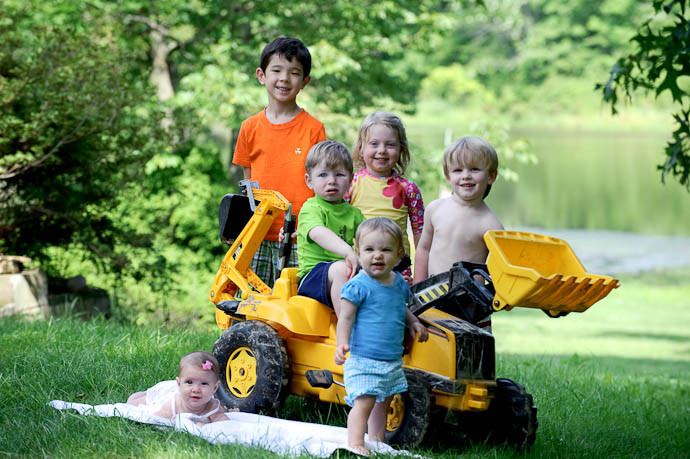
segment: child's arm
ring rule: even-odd
[[[357,313],[357,307],[350,301],[341,297],[340,312],[338,318],[336,332],[336,337],[337,343],[334,360],[337,365],[343,365],[346,359],[346,354],[350,351],[349,340],[352,329]]]
[[[406,321],[407,325],[410,329],[414,338],[416,338],[419,342],[423,342],[428,340],[428,332],[426,328],[419,320],[408,308],[406,311]]]
[[[416,247],[415,254],[413,283],[416,283],[426,279],[428,276],[428,270],[429,254],[433,237],[433,227],[429,218],[427,219]]]
[[[440,200],[435,200],[426,208],[424,225],[415,251],[414,269],[413,284],[426,279],[429,275],[428,271],[429,267],[429,254],[432,246],[434,233],[433,216],[434,211],[439,205]]]
[[[421,239],[422,234],[421,232],[419,233],[413,233],[413,241],[416,249],[417,245],[418,246]]]
[[[126,404],[132,405],[134,406],[145,405],[146,403],[146,391],[142,391],[134,393],[128,397]]]
[[[209,422],[216,422],[225,421],[229,420],[229,419],[225,413],[226,412],[220,411],[209,416]]]
[[[167,419],[172,419],[172,410],[171,406],[170,399],[168,399],[162,404],[160,409],[153,414],[157,416]]]
[[[406,179],[403,179],[406,186],[408,213],[408,217],[413,235],[413,240],[415,248],[417,247],[423,230],[424,220],[424,206],[421,192],[415,183]]]
[[[324,249],[344,257],[348,270],[348,279],[352,277],[356,274],[356,269],[359,265],[357,258],[352,247],[331,230],[324,226],[314,226],[309,232],[307,236]]]
[[[251,178],[251,167],[243,167],[243,178],[246,180],[250,180]]]

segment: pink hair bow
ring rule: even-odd
[[[211,361],[207,360],[202,364],[202,369],[205,370],[212,370],[212,366],[213,366]]]

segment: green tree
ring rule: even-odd
[[[622,96],[631,100],[634,92],[640,90],[654,93],[657,97],[667,91],[678,108],[673,115],[677,126],[665,148],[666,159],[659,167],[662,183],[669,172],[690,190],[690,95],[686,79],[690,76],[690,14],[686,0],[652,0],[656,16],[646,20],[639,28],[630,41],[635,44],[635,51],[622,57],[614,64],[607,82],[596,86],[602,93],[603,100],[610,103],[613,115],[617,113],[617,106]]]
[[[458,63],[489,90],[495,92],[499,103],[509,110],[513,110],[518,103],[529,101],[529,109],[552,109],[558,110],[578,104],[583,96],[591,95],[591,87],[585,81],[594,79],[610,66],[610,55],[624,52],[629,37],[634,31],[638,20],[652,10],[647,3],[640,0],[569,1],[549,0],[485,0],[482,5],[452,9],[444,18],[451,30],[429,55],[433,64],[447,66]]]
[[[0,252],[13,252],[42,259],[47,247],[80,247],[84,254],[108,270],[118,271],[129,265],[131,256],[117,245],[147,246],[147,237],[128,226],[112,210],[118,206],[122,189],[141,180],[144,166],[155,153],[166,149],[159,123],[162,116],[150,102],[144,87],[116,84],[128,79],[133,71],[133,64],[112,39],[112,29],[94,27],[88,30],[49,24],[19,3],[5,2],[0,20]]]
[[[118,280],[137,316],[143,307],[152,313],[167,304],[182,303],[194,294],[194,307],[205,299],[195,288],[208,282],[208,271],[215,269],[219,250],[215,217],[219,197],[234,188],[228,139],[217,140],[265,103],[265,93],[254,77],[261,48],[278,35],[299,36],[309,47],[314,58],[313,80],[299,101],[311,110],[352,114],[367,106],[413,107],[421,69],[401,63],[406,50],[425,48],[426,39],[436,34],[437,11],[445,4],[439,0],[380,2],[322,0],[278,6],[266,0],[252,2],[163,0],[77,1],[4,0],[0,14],[2,61],[2,116],[0,136],[2,191],[1,248],[48,259],[63,270],[85,256],[108,270],[126,274]],[[181,288],[189,288],[186,298],[166,290],[166,279]],[[22,133],[31,127],[33,138]]]

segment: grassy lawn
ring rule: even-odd
[[[690,446],[690,285],[690,268],[625,277],[620,288],[585,313],[552,320],[538,310],[516,310],[494,314],[493,322],[497,345],[497,375],[519,381],[535,396],[539,421],[536,443],[526,457],[686,457]],[[255,458],[278,457],[261,449],[231,445],[217,446],[193,436],[117,418],[96,418],[55,410],[45,405],[52,399],[98,404],[124,401],[129,394],[176,375],[178,356],[192,349],[211,349],[219,331],[160,330],[153,328],[124,327],[101,320],[86,322],[66,319],[30,322],[11,319],[0,319],[0,457],[219,457]],[[481,445],[465,445],[449,424],[444,431],[433,431],[415,452],[431,458],[471,457],[496,458],[523,456],[517,452]],[[279,414],[283,417],[343,425],[345,418],[342,407],[330,410],[291,396]]]

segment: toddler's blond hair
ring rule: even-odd
[[[448,177],[451,169],[456,165],[471,164],[475,164],[483,168],[486,167],[490,173],[496,172],[498,168],[498,156],[493,146],[487,141],[479,137],[470,136],[466,136],[457,140],[446,149],[443,155],[443,165],[445,177]]]
[[[374,217],[363,222],[358,226],[355,237],[355,246],[359,248],[360,239],[365,234],[375,231],[380,231],[387,233],[393,237],[398,245],[398,249],[402,250],[404,249],[403,240],[403,233],[401,229],[394,221],[387,217]]]

